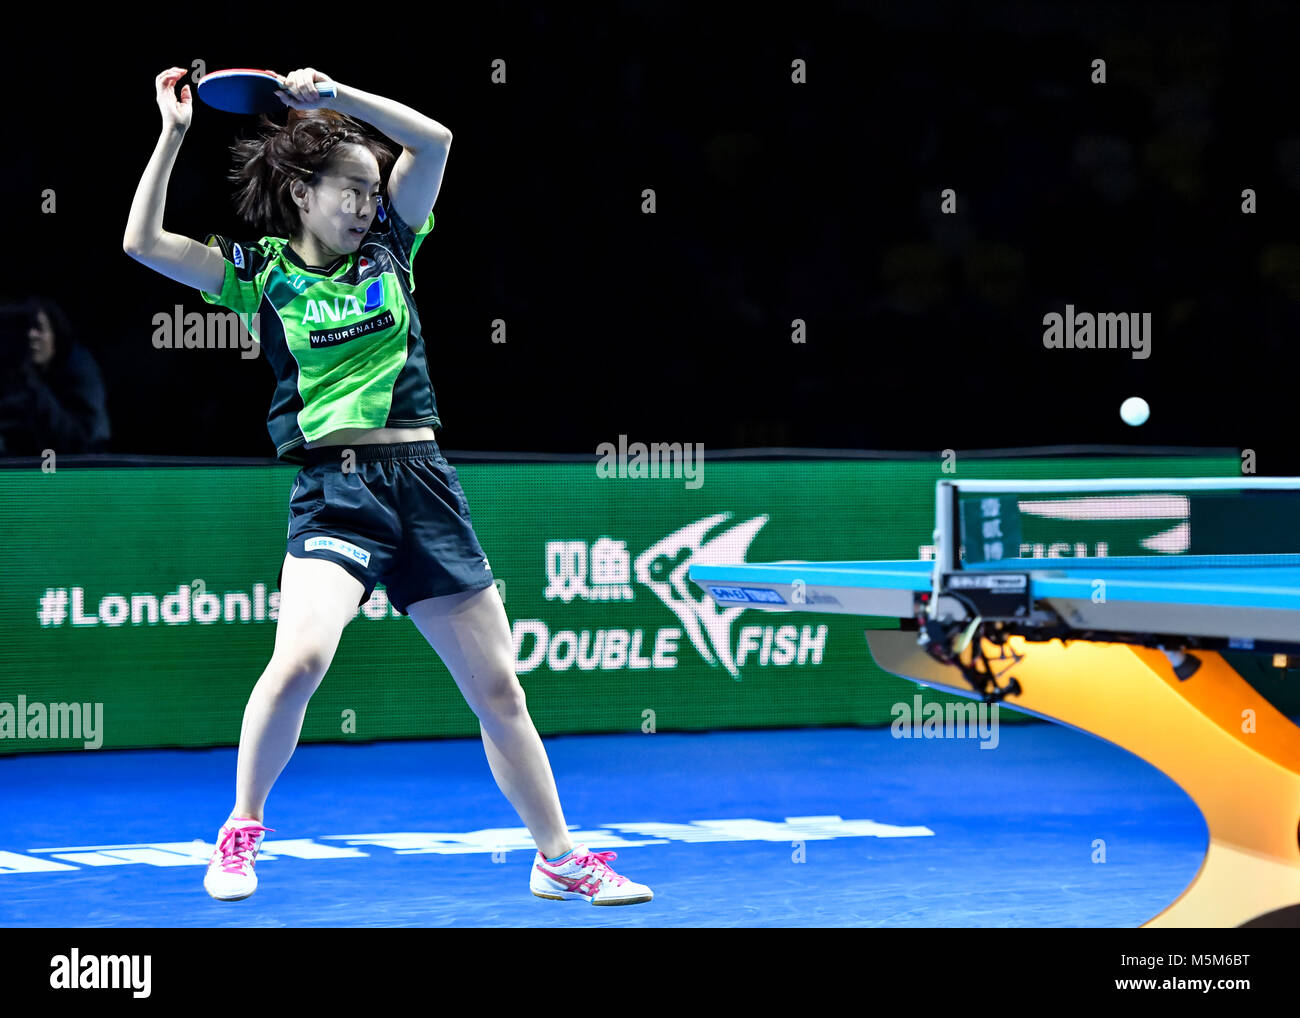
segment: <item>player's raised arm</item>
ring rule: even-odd
[[[159,74],[155,80],[157,100],[162,116],[162,132],[134,196],[123,241],[124,251],[134,259],[181,283],[211,293],[221,292],[226,267],[221,252],[187,237],[165,231],[162,225],[168,183],[183,137],[191,122],[193,107],[189,85],[184,86],[179,101],[173,93],[174,86],[187,71],[180,68],[172,68]]]
[[[417,228],[427,220],[439,192],[452,138],[450,129],[404,104],[333,81],[337,96],[323,99],[316,94],[315,83],[332,79],[310,67],[291,72],[284,80],[283,101],[295,109],[330,108],[368,124],[402,146],[402,151],[389,176],[388,193],[393,210],[412,228]]]

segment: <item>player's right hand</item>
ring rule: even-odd
[[[162,116],[164,130],[170,129],[187,130],[190,125],[193,111],[193,99],[189,84],[183,86],[179,100],[174,94],[174,85],[188,73],[186,69],[173,67],[160,73],[155,80],[157,100]]]

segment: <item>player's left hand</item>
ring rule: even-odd
[[[304,110],[328,107],[334,101],[330,97],[321,97],[316,88],[316,82],[335,84],[329,76],[312,68],[304,68],[293,71],[288,75],[279,79],[282,88],[275,93],[285,105],[295,109]]]

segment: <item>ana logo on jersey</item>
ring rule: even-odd
[[[349,318],[363,315],[380,307],[383,303],[384,293],[382,279],[376,279],[366,289],[364,307],[356,295],[351,294],[330,300],[322,299],[305,301],[305,307],[301,324],[332,322],[336,323],[345,321]]]
[[[241,246],[237,243],[233,243],[233,263],[236,268],[243,268],[245,264],[244,255]]]

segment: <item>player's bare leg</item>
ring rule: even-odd
[[[513,668],[513,642],[503,604],[495,587],[423,600],[407,608],[417,627],[446,664],[478,720],[490,768],[500,788],[531,833],[539,850],[530,879],[530,890],[540,898],[582,898],[596,904],[631,904],[652,900],[651,889],[631,881],[610,869],[613,852],[594,853],[570,841],[546,751],[526,708],[526,697]]]
[[[235,806],[219,835],[204,884],[211,895],[222,900],[239,900],[252,894],[258,884],[253,865],[266,827],[262,826],[267,796],[296,748],[308,703],[332,661],[344,628],[354,615],[365,587],[339,565],[320,559],[298,558],[286,555],[273,656],[253,689],[244,713],[237,766]]]

